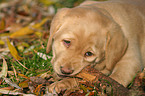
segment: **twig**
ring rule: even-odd
[[[15,59],[20,65],[27,69],[29,68],[26,67],[16,59]]]

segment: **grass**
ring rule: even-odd
[[[53,71],[53,69],[50,62],[51,60],[51,58],[50,58],[46,60],[42,59],[40,56],[39,57],[35,51],[45,54],[46,54],[46,49],[47,41],[48,37],[47,39],[42,37],[36,37],[36,35],[33,39],[30,35],[30,38],[26,38],[12,39],[9,41],[14,41],[15,48],[16,48],[19,54],[22,58],[19,62],[17,61],[9,54],[4,57],[6,60],[8,67],[8,74],[7,78],[8,78],[13,82],[19,83],[23,81],[25,79],[17,75],[19,74],[19,73],[24,75],[28,77],[37,76],[42,73],[50,71],[48,72],[52,73]],[[84,1],[85,0],[57,0],[59,1],[54,4],[53,5],[56,10],[60,8],[67,7],[71,8],[72,7],[79,5],[80,3]],[[22,42],[24,42],[28,44],[30,46],[25,46],[23,50],[20,50],[18,46],[18,43],[20,46]],[[0,81],[0,88],[8,87],[9,85],[4,81]],[[30,47],[34,46],[34,49],[32,49],[26,54],[27,53],[23,53],[30,48]],[[43,32],[48,32],[49,28],[49,25],[47,30],[45,27],[43,31],[42,34],[44,35],[44,33]],[[0,71],[1,73],[2,64],[3,66],[2,60],[0,60]],[[51,51],[48,55],[52,57],[52,53]],[[20,63],[24,65],[24,66],[28,68],[29,69],[24,68]],[[6,2],[8,0],[1,0]],[[29,6],[27,6],[26,9],[30,7]],[[17,16],[15,12],[16,18]],[[25,12],[27,13],[28,10]],[[43,13],[40,14],[43,15]],[[32,14],[29,15],[32,16]],[[33,35],[35,34],[30,34]],[[19,7],[21,7],[20,5]],[[0,19],[1,21],[1,17]],[[14,21],[13,23],[15,23]],[[1,36],[0,38],[1,40]],[[30,10],[31,8],[29,9]]]
[[[41,40],[39,38],[38,40],[31,42],[32,46],[34,45],[35,46],[33,50],[32,48],[32,50],[27,53],[29,54],[25,54],[24,51],[28,49],[29,47],[24,49],[24,50],[20,52],[19,50],[20,56],[24,59],[19,60],[20,63],[24,65],[24,66],[28,68],[28,69],[25,68],[16,61],[13,57],[5,56],[5,58],[7,62],[8,67],[8,71],[12,71],[16,70],[17,74],[16,74],[17,76],[19,72],[20,73],[28,77],[36,76],[40,74],[48,71],[51,72],[53,71],[50,61],[51,61],[51,58],[48,59],[47,57],[47,60],[42,59],[40,56],[39,57],[35,51],[34,53],[34,50],[38,52],[40,52],[46,54],[46,49],[41,47],[42,46],[39,41]],[[17,82],[18,84],[19,80],[21,81],[24,79],[20,78],[22,77],[16,76],[13,74],[8,74],[8,76],[7,77],[13,81],[11,82]],[[0,87],[1,88],[9,86],[3,82],[3,83]],[[44,46],[46,46],[47,42],[46,42],[47,40],[43,42]],[[46,55],[52,56],[52,52],[51,52],[48,54]],[[0,64],[1,66],[2,64],[2,63]]]

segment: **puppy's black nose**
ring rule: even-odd
[[[60,69],[63,74],[68,75],[73,73],[73,70],[67,67],[62,67],[61,65]]]

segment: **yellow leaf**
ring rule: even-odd
[[[29,79],[29,77],[28,77],[23,74],[18,73],[18,76],[22,77],[26,79]]]
[[[4,45],[5,44],[4,41],[0,40],[0,45]]]
[[[13,38],[22,36],[34,33],[36,31],[32,29],[37,29],[41,28],[41,27],[48,19],[49,18],[44,18],[41,22],[36,24],[32,26],[30,26],[30,25],[20,29],[21,30],[19,30],[15,32],[10,35],[10,38]]]
[[[19,45],[17,46],[18,50],[23,51],[24,49],[25,48],[21,45]]]
[[[24,88],[28,87],[28,84],[29,80],[25,80],[27,81],[24,81],[20,83],[19,82],[19,86],[22,88]]]
[[[38,37],[42,37],[42,32],[35,32],[34,34],[38,36]]]
[[[2,33],[1,35],[0,33],[0,37],[9,36],[12,34],[10,33]]]
[[[22,28],[19,30],[15,32],[10,35],[10,38],[13,38],[23,36],[29,34],[31,34],[35,31],[31,29],[30,30],[29,26],[25,26],[27,27]]]
[[[17,45],[18,50],[23,51],[24,49],[24,47],[29,47],[29,44],[25,42],[22,42],[18,44]]]
[[[5,19],[3,18],[0,23],[0,30],[4,30],[5,28]]]
[[[34,28],[38,28],[42,26],[48,19],[49,18],[44,18],[41,22],[36,24],[32,26]]]
[[[11,54],[16,60],[19,60],[23,58],[19,56],[17,51],[14,46],[10,43],[9,39],[7,37],[7,44]]]
[[[22,42],[21,45],[25,47],[29,47],[29,44],[25,42]]]
[[[56,0],[39,0],[39,2],[43,3],[43,4],[48,6],[54,4]]]
[[[3,57],[3,65],[2,70],[0,74],[0,77],[6,77],[7,76],[7,72],[8,68],[7,67],[7,63]]]

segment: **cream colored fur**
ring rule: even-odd
[[[50,37],[48,41],[47,50],[47,54],[52,48],[53,52],[53,56],[52,63],[55,73],[59,75],[71,76],[76,74],[80,72],[84,68],[89,65],[94,65],[94,68],[98,69],[98,70],[114,79],[118,82],[126,87],[131,81],[137,72],[142,70],[145,66],[145,0],[112,0],[108,1],[101,2],[91,1],[87,1],[78,6],[74,8],[64,8],[60,10],[57,13],[52,22],[50,30]],[[94,54],[90,56],[86,56],[86,52],[90,52]],[[63,41],[70,41],[69,46]],[[50,90],[53,89],[55,84],[52,85],[54,86],[50,86]],[[66,80],[63,83],[65,85]]]

